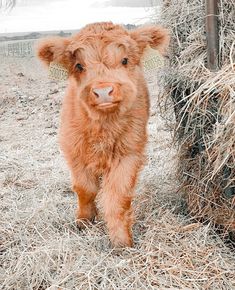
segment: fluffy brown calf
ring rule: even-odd
[[[168,32],[164,28],[154,26],[127,31],[121,26],[110,23],[95,23],[85,27],[77,34],[69,38],[55,38],[47,39],[41,42],[38,49],[38,55],[40,59],[48,64],[53,61],[62,64],[69,71],[69,80],[68,89],[63,103],[61,119],[60,138],[60,145],[71,171],[73,191],[78,194],[78,207],[77,218],[80,225],[86,220],[93,220],[97,213],[96,206],[97,205],[107,225],[111,241],[114,246],[132,246],[131,228],[133,219],[131,206],[137,177],[144,160],[144,150],[147,139],[146,126],[149,113],[149,95],[141,69],[140,62],[144,50],[148,44],[163,53],[168,45],[169,39]]]

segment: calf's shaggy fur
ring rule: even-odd
[[[88,25],[77,34],[68,38],[51,38],[41,41],[38,48],[38,57],[47,64],[54,61],[61,64],[69,71],[68,89],[63,102],[60,131],[60,145],[71,172],[73,190],[78,194],[78,203],[77,220],[81,226],[85,220],[92,220],[96,217],[98,207],[107,225],[111,242],[115,246],[132,246],[132,240],[131,227],[133,222],[131,204],[134,194],[134,189],[138,174],[144,161],[144,150],[147,140],[146,126],[149,114],[149,96],[147,88],[142,72],[140,62],[145,48],[149,45],[163,53],[168,46],[169,38],[167,31],[163,28],[154,26],[141,28],[131,31],[126,31],[123,27],[109,23],[96,23]]]

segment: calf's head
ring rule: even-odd
[[[163,55],[169,43],[169,36],[167,30],[161,27],[153,26],[140,28],[130,31],[125,30],[122,26],[116,25],[110,22],[96,23],[88,25],[77,34],[68,38],[51,38],[41,41],[38,47],[38,57],[48,65],[52,62],[56,62],[61,64],[68,70],[70,83],[73,87],[74,97],[78,106],[82,105],[90,114],[95,113],[108,114],[115,111],[125,111],[131,108],[137,97],[138,93],[138,84],[143,78],[140,66],[140,62],[143,52],[147,45],[158,49]]]

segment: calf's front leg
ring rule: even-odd
[[[98,202],[108,229],[109,234],[111,242],[114,246],[119,246],[123,247],[128,246],[132,246],[133,243],[131,230],[133,219],[131,204],[134,194],[133,190],[136,183],[136,179],[141,165],[142,163],[140,157],[135,156],[127,156],[113,162],[112,166],[108,173],[103,176],[102,188],[99,194]]]
[[[97,213],[96,208],[95,202],[95,198],[97,193],[98,187],[96,178],[89,172],[87,171],[83,168],[77,168],[73,170],[72,175],[72,190],[77,193],[78,199],[77,219],[77,223],[80,228],[83,228],[86,221],[92,221],[95,217]]]

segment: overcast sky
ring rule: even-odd
[[[116,23],[121,23],[125,24],[129,23],[134,24],[141,24],[148,21],[148,16],[151,12],[149,7],[154,3],[159,2],[159,0],[88,0],[18,0],[16,6],[10,11],[5,11],[1,8],[0,15],[0,33],[35,31],[77,29],[91,22],[104,21],[112,21]]]

